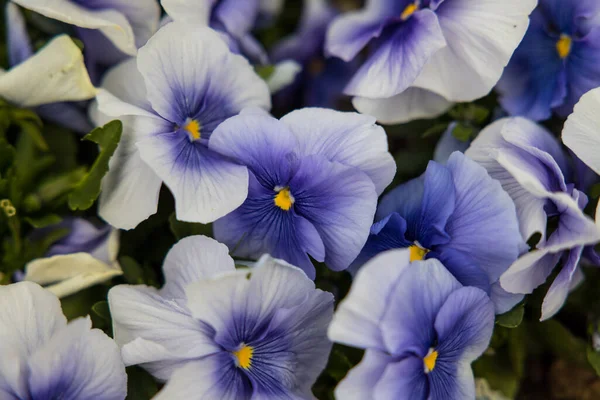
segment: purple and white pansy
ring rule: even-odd
[[[175,197],[177,218],[183,221],[209,223],[234,210],[246,199],[248,187],[248,168],[231,161],[209,148],[208,143],[217,126],[246,107],[271,108],[269,89],[243,57],[231,53],[217,33],[207,27],[200,27],[174,22],[166,25],[140,50],[138,56],[119,65],[108,73],[97,98],[99,114],[96,121],[125,117],[125,130],[117,152],[111,161],[110,170],[103,182],[103,191],[100,200],[100,215],[115,227],[131,229],[156,211],[160,187],[164,181]]]
[[[368,0],[363,10],[343,14],[330,26],[326,46],[327,53],[351,62],[366,48],[370,51],[366,60],[345,89],[345,93],[354,97],[354,106],[360,111],[374,116],[383,123],[396,123],[418,118],[431,117],[441,114],[449,108],[452,102],[472,101],[486,95],[493,89],[526,31],[529,21],[529,15],[536,5],[536,0],[509,0],[505,1],[487,0]]]

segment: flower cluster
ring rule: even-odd
[[[599,335],[600,313],[595,307],[600,276],[590,267],[600,267],[600,202],[600,2],[593,0],[367,0],[362,8],[351,1],[306,0],[302,1],[264,0],[10,0],[5,9],[7,71],[0,70],[0,400],[85,399],[218,399],[459,400],[505,398],[527,397],[531,374],[526,369],[528,343],[536,342],[535,365],[564,356],[600,371],[598,344],[584,342]]]

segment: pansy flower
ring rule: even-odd
[[[156,211],[159,191],[163,181],[174,194],[177,218],[183,221],[208,223],[228,213],[240,205],[247,197],[248,173],[246,168],[209,149],[208,142],[216,127],[223,121],[250,106],[270,108],[269,89],[243,57],[232,54],[217,33],[206,27],[196,27],[181,23],[173,22],[163,27],[139,52],[137,59],[128,60],[107,73],[97,100],[100,113],[95,116],[96,122],[100,124],[110,117],[125,117],[123,135],[116,153],[111,160],[109,172],[103,181],[99,214],[114,227],[131,229]]]
[[[374,118],[354,113],[344,113],[326,109],[306,108],[291,113],[278,120],[267,115],[249,112],[229,119],[218,127],[208,144],[210,148],[248,167],[250,178],[248,198],[238,209],[213,223],[215,237],[230,247],[237,256],[255,259],[265,252],[283,259],[303,269],[311,278],[315,278],[315,270],[309,256],[336,271],[347,268],[365,243],[375,210],[377,197],[391,181],[395,173],[395,163],[388,151],[387,139],[384,130],[375,124]]]
[[[326,47],[327,53],[349,62],[356,58],[366,47],[369,52],[364,63],[346,87],[345,93],[355,97],[354,105],[359,111],[376,116],[380,122],[393,123],[440,114],[449,108],[451,102],[463,102],[475,100],[488,94],[499,79],[512,54],[523,37],[528,25],[528,16],[536,4],[537,0],[368,0],[363,10],[351,12],[340,16],[331,26],[328,32]]]
[[[531,23],[523,41],[519,46],[499,82],[497,88],[500,94],[500,103],[511,115],[522,116],[535,120],[544,120],[550,118],[553,111],[564,118],[571,113],[574,105],[584,93],[600,85],[600,71],[598,67],[600,60],[600,2],[592,0],[540,0],[538,6],[531,15]]]
[[[101,72],[95,68],[103,65],[109,66],[121,61],[128,55],[135,55],[138,49],[154,34],[158,27],[160,12],[160,8],[156,0],[11,0],[16,4],[50,18],[75,26],[76,32],[85,45],[86,63],[90,69],[90,74],[95,82]]]
[[[265,255],[250,269],[236,269],[226,247],[212,239],[202,236],[192,236],[181,240],[168,252],[163,268],[166,282],[161,290],[140,285],[134,286],[123,285],[112,288],[108,296],[116,342],[122,346],[122,354],[126,365],[139,364],[161,381],[170,380],[158,398],[171,399],[201,398],[208,399],[292,398],[297,399],[312,399],[311,387],[326,364],[331,346],[325,333],[333,313],[333,295],[317,289],[300,269]]]
[[[33,56],[34,52],[22,13],[14,3],[9,2],[6,7],[7,48],[10,67],[15,67]],[[46,104],[36,107],[36,111],[41,117],[50,121],[54,122],[81,133],[87,133],[93,129],[87,118],[84,108],[80,107],[75,103],[63,102],[55,102],[57,103]]]
[[[347,296],[338,307],[328,332],[329,338],[336,342],[367,350],[362,360],[339,384],[335,391],[336,398],[347,400],[396,399],[406,400],[447,399],[475,399],[475,384],[470,364],[486,350],[492,335],[494,323],[494,307],[484,291],[473,287],[463,287],[437,259],[409,262],[410,250],[391,250],[376,257],[359,272]]]
[[[52,294],[33,282],[21,282],[14,284],[0,287],[0,348],[2,355],[0,362],[0,398],[5,400],[40,399],[58,399],[73,400],[77,399],[124,400],[127,393],[127,377],[118,347],[113,340],[100,330],[91,328],[91,319],[87,318],[78,318],[68,323],[62,312],[59,300]]]
[[[511,293],[528,294],[545,282],[561,260],[562,266],[551,285],[542,304],[542,321],[551,317],[563,306],[570,290],[580,282],[583,276],[579,267],[582,256],[590,261],[600,262],[592,246],[600,241],[600,232],[593,220],[582,212],[588,202],[586,194],[579,190],[572,181],[573,174],[559,142],[544,128],[524,118],[517,117],[498,120],[483,130],[465,153],[485,168],[493,179],[497,179],[515,203],[522,236],[529,241],[536,232],[539,238],[532,251],[523,255],[510,266],[500,279],[501,287]]]
[[[399,186],[384,196],[377,211],[376,222],[372,227],[368,241],[353,265],[352,271],[380,252],[395,248],[409,248],[411,261],[434,258],[440,260],[444,265],[463,285],[479,287],[491,296],[498,313],[506,312],[524,296],[507,294],[500,286],[499,278],[527,247],[520,234],[514,203],[498,183],[489,177],[486,170],[459,152],[454,152],[449,158],[445,166],[434,161],[430,162],[424,175]]]
[[[31,239],[35,240],[40,239],[51,233],[61,230],[69,231],[64,237],[53,243],[43,258],[35,259],[29,262],[25,268],[24,280],[32,281],[44,286],[58,297],[65,297],[91,286],[123,274],[122,270],[117,261],[119,246],[119,235],[117,230],[108,225],[97,227],[88,221],[80,218],[68,218],[58,224],[39,229],[32,234]]]

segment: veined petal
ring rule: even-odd
[[[500,281],[502,288],[511,293],[529,294],[537,287],[545,282],[545,281],[559,261],[562,253],[552,253],[545,249],[530,252],[525,254],[512,264],[506,272],[501,276]]]
[[[351,100],[353,105],[359,112],[374,116],[381,124],[395,124],[408,122],[416,119],[431,118],[435,118],[443,114],[454,104],[443,97],[431,91],[416,87],[409,87],[403,92],[388,98],[379,98],[373,99],[365,97],[355,97]]]
[[[348,167],[336,162],[331,162],[320,156],[309,156],[300,160],[298,168],[290,183],[290,187],[296,200],[295,207],[296,211],[314,225],[325,245],[325,262],[329,268],[340,271],[347,268],[356,257],[367,240],[376,209],[377,195],[373,181],[365,174],[356,168]]]
[[[230,52],[226,44],[217,33],[209,28],[174,22],[164,27],[140,50],[137,61],[139,70],[143,76],[146,83],[148,99],[158,114],[175,124],[183,125],[187,118],[197,119],[202,126],[201,137],[208,138],[214,129],[226,119],[239,113],[243,108],[253,106],[269,109],[271,105],[268,87],[243,57]]]
[[[127,378],[124,365],[118,348],[115,342],[103,332],[97,329],[91,329],[91,321],[89,317],[73,320],[65,327],[57,331],[51,339],[31,356],[28,363],[30,373],[28,380],[32,398],[52,398],[58,396],[65,398],[92,398],[102,400],[123,400],[127,392]]]
[[[161,290],[161,295],[166,298],[180,299],[185,300],[185,289],[187,285],[226,272],[230,272],[235,270],[234,260],[229,256],[227,247],[213,239],[203,236],[190,236],[182,239],[173,246],[168,252],[163,265],[163,272],[165,276],[165,284]]]
[[[375,399],[388,399],[407,400],[426,399],[429,389],[429,385],[424,370],[423,362],[422,358],[411,355],[398,361],[388,363],[382,376],[377,383],[374,384],[373,393]]]
[[[83,7],[74,2],[59,0],[14,0],[15,3],[50,18],[54,19],[83,28],[94,29],[98,29],[118,48],[123,52],[130,55],[135,55],[137,51],[134,34],[131,26],[125,15],[115,9],[101,9],[97,10],[89,9]]]
[[[335,396],[340,399],[355,400],[361,400],[373,398],[375,386],[382,376],[388,364],[392,362],[392,358],[384,353],[370,349],[365,352],[362,361],[349,371],[345,378],[341,380],[335,390]]]
[[[359,270],[348,295],[340,304],[329,328],[328,335],[330,339],[336,342],[367,349],[378,349],[385,353],[386,349],[380,329],[380,323],[388,305],[388,299],[392,296],[397,284],[402,277],[403,272],[407,270],[410,266],[408,249],[386,251],[375,257]]]
[[[243,3],[236,0],[221,0],[214,9],[214,17],[220,21],[225,27],[227,31],[236,37],[240,37],[251,30],[258,16],[260,0],[245,0]]]
[[[387,137],[383,128],[375,124],[375,118],[355,113],[345,113],[323,108],[306,108],[290,112],[280,120],[287,125],[297,138],[299,146],[299,153],[307,155],[316,154],[320,155],[331,161],[337,162],[360,169],[368,175],[376,186],[377,194],[381,194],[386,187],[390,184],[395,174],[395,163],[388,149]]]
[[[484,96],[489,93],[500,77],[511,56],[526,32],[529,22],[528,16],[537,4],[536,0],[511,0],[500,2],[493,0],[455,0],[442,2],[436,11],[443,34],[447,42],[447,46],[434,54],[424,67],[422,72],[415,82],[415,86],[430,90],[452,101],[470,101]]]
[[[182,221],[206,223],[212,222],[239,207],[245,201],[248,191],[248,169],[244,166],[235,164],[224,157],[210,150],[200,143],[190,141],[187,135],[181,130],[170,133],[165,133],[145,138],[136,143],[141,157],[165,183],[174,195],[177,218]]]
[[[591,91],[582,96],[580,100],[575,106],[573,114],[571,114],[565,123],[562,134],[562,139],[565,145],[571,149],[578,157],[597,173],[600,174],[600,152],[596,151],[600,148],[600,113],[597,112],[600,108],[600,88]]]
[[[61,101],[72,101],[89,99],[96,94],[96,90],[91,83],[84,64],[81,51],[68,36],[62,35],[52,40],[41,50],[33,56],[9,71],[0,75],[0,96],[11,102],[24,107],[31,107]]]
[[[368,11],[356,11],[342,15],[331,24],[326,35],[325,51],[328,56],[336,56],[347,62],[351,61],[372,39],[379,37],[382,33],[386,25],[379,13]]]
[[[349,95],[371,98],[387,98],[401,93],[413,84],[421,72],[422,68],[435,53],[447,45],[435,12],[428,9],[423,9],[412,15],[410,19],[384,32],[377,42],[376,49],[354,76],[347,86],[344,92]]]
[[[107,264],[95,258],[91,255],[87,253],[73,253],[75,254],[57,255],[51,257],[34,260],[30,262],[26,265],[24,280],[31,281],[47,287],[45,288],[60,298],[65,297],[78,292],[93,285],[104,282],[123,273],[118,263]]]
[[[109,290],[108,299],[113,321],[114,338],[122,349],[123,360],[127,366],[139,364],[159,379],[164,380],[169,379],[173,371],[192,360],[216,353],[221,350],[214,344],[211,335],[211,329],[206,325],[193,318],[185,305],[162,297],[156,289],[143,286],[118,285]]]
[[[388,298],[386,310],[380,323],[380,327],[388,352],[394,355],[400,355],[408,352],[424,358],[436,337],[434,329],[434,322],[440,309],[452,292],[456,291],[462,286],[438,260],[429,259],[425,261],[415,261],[402,273],[402,279],[397,280]],[[421,371],[423,371],[423,364],[421,359]]]

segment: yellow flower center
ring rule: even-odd
[[[183,128],[188,134],[190,138],[190,140],[195,141],[200,139],[201,137],[201,126],[199,122],[197,120],[193,119],[188,119],[183,127]]]
[[[571,52],[572,44],[572,40],[570,36],[562,33],[559,39],[556,44],[556,48],[559,56],[562,59],[566,58],[570,53]]]
[[[239,350],[232,352],[235,357],[237,366],[246,369],[250,369],[252,362],[253,348],[244,344],[243,343]]]
[[[429,251],[428,249],[422,248],[419,244],[415,242],[416,243],[410,246],[409,245],[410,258],[410,262],[423,260],[425,256]]]
[[[288,211],[292,206],[295,200],[290,191],[288,187],[276,187],[275,189],[278,193],[275,195],[274,200],[275,205],[285,211]]]
[[[419,8],[419,3],[420,2],[416,1],[415,2],[410,4],[405,8],[400,17],[403,21],[404,21],[411,17]]]
[[[437,358],[438,358],[438,352],[434,350],[431,348],[428,353],[423,359],[426,374],[432,371],[435,367]]]

